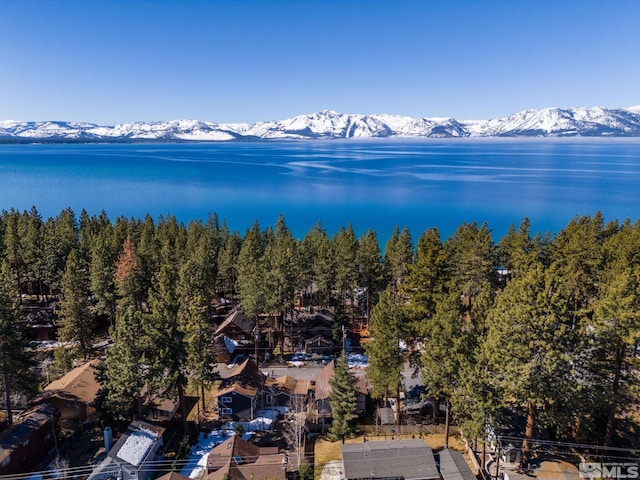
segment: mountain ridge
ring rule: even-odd
[[[307,139],[386,138],[536,137],[640,137],[640,105],[626,108],[610,109],[595,107],[529,109],[504,117],[487,120],[472,120],[460,121],[450,117],[413,117],[389,114],[346,114],[328,110],[296,116],[285,120],[226,124],[207,121],[185,119],[151,122],[135,122],[106,126],[84,122],[46,121],[36,122],[0,121],[0,141],[7,142],[33,143],[47,141],[100,142],[127,142],[166,141],[170,142]]]

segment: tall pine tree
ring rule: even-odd
[[[332,423],[329,433],[331,440],[340,440],[344,443],[345,438],[354,432],[354,421],[356,417],[357,397],[357,393],[355,389],[356,381],[355,376],[349,370],[345,352],[343,350],[342,354],[335,363],[334,376],[330,381],[331,390],[329,398],[329,402],[331,407]]]

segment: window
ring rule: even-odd
[[[222,408],[222,414],[225,415],[232,415],[233,412],[231,408]]]
[[[223,403],[232,403],[232,398],[227,396],[224,396],[220,398],[220,401]]]

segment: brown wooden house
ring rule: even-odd
[[[47,460],[51,460],[55,457],[59,432],[59,422],[60,414],[59,410],[48,404],[41,404],[24,411],[5,431],[0,434],[0,475],[8,475],[27,472],[44,466]]]
[[[32,403],[37,404],[48,403],[59,410],[62,424],[65,428],[74,429],[86,422],[93,421],[96,411],[91,405],[95,399],[98,391],[101,387],[96,378],[96,369],[102,361],[95,359],[77,367],[70,371],[62,377],[46,386],[43,392],[36,397]]]
[[[286,476],[286,458],[284,454],[280,453],[277,447],[259,447],[237,436],[233,436],[214,448],[208,453],[205,480],[222,480],[226,478],[230,480],[251,480],[255,479],[284,480]]]

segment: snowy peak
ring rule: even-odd
[[[332,139],[406,137],[421,138],[485,137],[555,137],[578,136],[613,137],[640,137],[640,105],[623,109],[587,108],[548,108],[537,110],[526,110],[506,117],[488,120],[461,121],[451,118],[412,117],[386,114],[365,115],[361,114],[344,114],[331,110],[326,110],[279,121],[260,122],[253,124],[224,124],[195,120],[178,120],[159,122],[142,122],[126,123],[113,126],[101,126],[89,123],[57,122],[53,121],[37,122],[0,121],[0,140],[7,142],[64,141],[95,142],[103,141],[116,142],[145,141],[226,141],[248,139]]]
[[[640,112],[629,109],[607,109],[596,107],[594,108],[576,108],[572,109],[552,108],[547,108],[539,110],[528,110],[503,118],[491,120],[477,126],[479,136],[552,136],[556,137],[565,136],[640,136]]]

